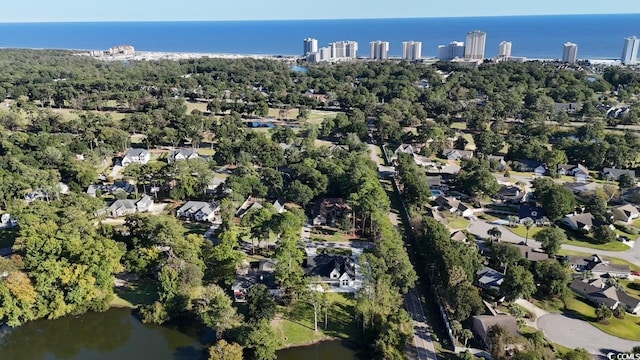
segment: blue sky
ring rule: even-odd
[[[19,1],[5,1],[0,12],[0,22],[101,21],[128,21],[133,20],[146,21],[181,20],[254,20],[299,19],[375,18],[484,16],[564,14],[636,13],[640,13],[640,0],[611,0],[604,2],[600,0],[449,0],[445,1],[431,0],[320,0],[313,1],[273,0],[75,0],[21,0]]]

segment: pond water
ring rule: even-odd
[[[112,309],[103,313],[89,313],[79,316],[70,316],[54,320],[40,320],[31,322],[17,328],[8,330],[0,334],[0,359],[15,360],[191,360],[205,360],[205,346],[214,340],[213,332],[204,328],[195,321],[185,319],[171,323],[166,326],[149,325],[143,324],[131,314],[130,309]],[[340,341],[331,341],[309,346],[287,349],[278,352],[278,359],[289,360],[307,359],[312,360],[346,360],[355,359],[355,352],[342,345]]]
[[[302,66],[295,65],[291,67],[291,70],[295,72],[306,73],[308,72],[308,70],[307,68]]]

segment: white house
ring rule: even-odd
[[[177,216],[181,218],[202,222],[210,222],[214,220],[220,209],[220,204],[216,202],[210,203],[198,201],[187,201],[181,208],[177,210]]]
[[[129,149],[122,158],[121,163],[122,166],[125,167],[133,163],[137,163],[143,165],[148,163],[150,159],[150,153],[145,149]]]
[[[578,164],[577,165],[573,164],[562,164],[558,166],[557,173],[561,176],[573,176],[576,182],[581,183],[586,182],[589,178],[589,170],[584,165]]]
[[[356,278],[356,263],[352,257],[341,255],[333,255],[323,254],[310,257],[307,260],[306,269],[306,274],[312,282],[318,283],[323,283],[329,285],[329,291],[336,292],[358,292],[360,285]]]
[[[149,195],[144,195],[141,199],[137,200],[133,199],[123,199],[114,201],[110,206],[103,210],[109,217],[116,218],[123,217],[127,215],[134,214],[137,212],[148,212],[153,204],[153,200]]]
[[[434,200],[441,210],[450,212],[450,213],[454,214],[454,213],[467,218],[472,216],[476,210],[473,208],[452,197],[446,197],[441,195]]]
[[[588,232],[592,230],[597,227],[603,226],[604,224],[602,221],[596,218],[590,213],[585,213],[581,214],[573,214],[567,215],[560,221],[569,227],[574,230],[578,230]]]
[[[172,151],[167,159],[168,163],[172,163],[176,161],[185,160],[190,160],[194,159],[199,158],[199,154],[198,154],[197,150],[190,148],[192,149],[177,149]]]

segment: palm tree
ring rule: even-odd
[[[526,234],[525,245],[529,245],[528,244],[529,231],[534,224],[534,220],[528,217],[524,219],[523,218],[522,223],[526,229]]]
[[[495,241],[499,241],[500,238],[502,234],[500,230],[496,227],[493,227],[487,231],[487,233],[490,237],[492,242]]]
[[[467,343],[469,339],[473,338],[473,334],[471,330],[467,329],[463,329],[460,334],[460,338],[463,339],[464,343],[464,346],[467,347]]]

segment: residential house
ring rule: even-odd
[[[470,159],[474,157],[474,152],[472,151],[467,150],[449,149],[443,149],[442,153],[442,156],[448,160],[455,160]]]
[[[285,202],[278,199],[273,204],[273,206],[276,212],[280,214],[285,212],[286,210],[284,203]]]
[[[474,215],[475,209],[470,206],[463,203],[459,200],[455,198],[451,197],[447,197],[440,195],[442,196],[437,197],[435,201],[441,211],[447,211],[465,217],[470,217]]]
[[[539,207],[526,204],[521,204],[518,208],[518,216],[521,222],[526,218],[530,218],[537,223],[543,220],[544,216],[544,210]]]
[[[213,177],[210,181],[205,190],[205,193],[209,195],[218,193],[218,192],[224,185],[227,179],[223,178]]]
[[[585,298],[597,306],[604,305],[612,309],[622,307],[626,311],[633,314],[640,314],[640,299],[631,296],[621,290],[619,290],[614,286],[608,285],[600,279],[596,279],[586,280],[576,279],[569,286],[572,291]]]
[[[491,345],[488,336],[489,329],[493,326],[497,325],[502,327],[511,335],[516,337],[519,333],[519,326],[516,320],[512,315],[499,315],[495,316],[491,315],[478,315],[472,317],[473,331],[477,338],[484,344],[487,349],[490,349]]]
[[[524,159],[526,160],[521,160],[517,162],[514,164],[514,168],[518,171],[525,172],[533,172],[537,169],[543,168],[544,164],[540,161],[528,160]],[[546,173],[546,168],[545,171]]]
[[[566,260],[574,271],[580,273],[589,271],[593,276],[597,277],[606,276],[618,278],[627,278],[631,275],[631,271],[628,265],[610,263],[610,260],[599,255],[595,254],[588,257],[575,255],[570,255],[566,257]]]
[[[507,163],[505,160],[504,156],[487,155],[487,159],[490,163],[494,163],[494,161],[497,165],[497,167],[496,167],[498,171],[502,171],[506,169],[507,167]]]
[[[101,212],[103,212],[110,217],[114,218],[118,218],[123,217],[127,215],[134,214],[138,212],[145,212],[149,211],[153,204],[153,200],[149,195],[144,195],[140,200],[132,199],[123,199],[114,201],[111,205]]]
[[[307,258],[306,266],[306,276],[313,282],[320,283],[329,285],[330,291],[337,292],[357,292],[360,286],[356,281],[356,264],[352,257],[341,255],[335,255],[324,254],[313,256]]]
[[[558,166],[557,171],[558,175],[563,176],[574,176],[576,183],[582,183],[586,182],[589,178],[589,170],[584,165],[578,164],[562,164]]]
[[[525,191],[516,186],[508,185],[502,185],[497,193],[496,198],[503,201],[504,203],[508,203],[517,204],[523,201],[525,197]]]
[[[546,260],[550,257],[541,249],[531,247],[527,245],[521,244],[514,244],[514,246],[520,250],[521,256],[525,259],[529,260],[531,262],[536,262]]]
[[[468,236],[462,231],[455,231],[455,232],[451,234],[451,239],[455,241],[464,242],[464,243],[468,242]]]
[[[585,194],[585,195],[593,193],[599,188],[601,187],[600,185],[594,182],[584,183],[579,182],[576,182],[572,183],[565,183],[564,186],[568,188],[575,194]]]
[[[618,181],[621,175],[624,174],[628,174],[634,177],[635,177],[635,170],[625,169],[610,168],[604,167],[601,173],[604,180],[605,179],[611,181]]]
[[[219,213],[220,209],[220,204],[216,202],[208,203],[210,202],[194,201],[189,201],[177,210],[177,217],[189,220],[201,222],[213,222]]]
[[[622,222],[630,223],[634,220],[640,217],[640,212],[637,207],[631,204],[627,204],[614,207],[611,210],[615,220],[624,221]]]
[[[5,213],[0,216],[0,229],[9,229],[18,226],[18,221],[9,214]]]
[[[400,153],[404,153],[410,155],[418,154],[419,150],[412,145],[410,144],[402,144],[394,150],[394,154],[393,159],[397,159]]]
[[[122,158],[121,163],[122,166],[125,167],[133,163],[137,163],[143,165],[148,163],[150,159],[150,153],[145,149],[141,149],[133,148],[126,151],[126,152]]]
[[[429,157],[423,156],[417,154],[413,154],[412,156],[414,160],[415,163],[420,166],[428,168],[436,168],[440,165],[437,163],[432,161]]]
[[[489,290],[494,290],[499,291],[502,284],[504,280],[504,274],[501,273],[491,268],[487,267],[483,267],[483,268],[477,271],[476,274],[477,283],[482,289]]]
[[[199,158],[199,154],[198,154],[197,150],[196,150],[192,148],[183,148],[181,149],[177,149],[170,152],[170,154],[167,159],[168,163],[172,163],[176,161],[185,160],[190,160],[194,159]]]
[[[237,276],[235,281],[231,286],[235,302],[246,302],[248,292],[254,285],[259,284],[265,285],[272,296],[277,296],[281,295],[281,291],[276,282],[275,275],[275,270],[276,260],[267,258],[249,264],[249,268],[245,270],[242,274]]]
[[[535,175],[540,177],[544,176],[547,172],[547,170],[546,166],[542,165],[540,165],[533,169],[533,171]]]
[[[236,212],[236,217],[242,218],[248,213],[253,210],[255,210],[263,208],[262,204],[260,203],[259,199],[249,196],[238,209]]]
[[[566,216],[560,221],[571,229],[585,232],[589,232],[598,227],[605,225],[604,222],[596,218],[590,213],[585,213],[581,214],[570,214]]]
[[[575,102],[572,102],[568,103],[554,103],[554,108],[555,106],[556,111],[562,111],[570,114],[579,112],[581,111],[583,106],[582,103]]]
[[[324,198],[322,201],[318,202],[314,210],[314,216],[312,222],[314,226],[329,225],[334,226],[337,220],[349,215],[351,208],[342,198]]]

